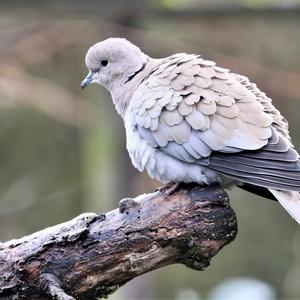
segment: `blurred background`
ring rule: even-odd
[[[145,174],[140,174],[132,167],[126,151],[123,123],[115,111],[108,92],[98,86],[93,85],[81,92],[80,83],[87,73],[84,61],[86,50],[93,44],[108,37],[126,37],[154,57],[162,57],[178,52],[198,53],[235,72],[245,74],[269,95],[276,106],[288,118],[295,147],[300,151],[300,0],[208,0],[204,1],[182,0],[117,1],[41,0],[0,0],[0,241],[16,238],[67,220],[83,212],[102,212],[115,208],[121,198],[151,191],[160,184],[152,180]],[[239,232],[235,241],[224,249],[214,258],[210,267],[204,272],[196,272],[179,264],[160,269],[135,279],[109,298],[112,299],[177,299],[245,300],[300,299],[300,228],[278,204],[234,189],[230,194],[232,205],[238,216]]]

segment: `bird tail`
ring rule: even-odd
[[[300,224],[300,193],[296,191],[283,191],[279,190],[269,189],[270,192],[275,196],[278,201],[292,217],[294,219]]]

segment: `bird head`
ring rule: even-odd
[[[85,60],[89,72],[85,79],[82,81],[81,86],[82,89],[91,83],[96,83],[101,85],[108,89],[111,93],[117,86],[119,88],[131,78],[138,71],[145,65],[148,59],[147,55],[143,53],[140,49],[124,38],[110,38],[92,45],[87,52]]]

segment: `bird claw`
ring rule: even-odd
[[[163,194],[163,196],[169,196],[173,193],[179,188],[180,184],[179,182],[170,182],[156,189],[156,191],[157,191]]]

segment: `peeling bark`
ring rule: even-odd
[[[165,196],[159,192],[143,195],[133,199],[125,199],[120,202],[120,208],[101,215],[91,214],[83,214],[68,222],[51,227],[20,239],[10,241],[0,245],[0,299],[59,299],[63,300],[80,299],[96,299],[100,297],[105,297],[133,278],[160,267],[176,263],[181,263],[194,270],[204,270],[209,264],[211,259],[224,246],[234,240],[237,232],[237,225],[234,211],[230,208],[228,195],[218,186],[202,187],[189,185],[181,188],[169,196]]]

